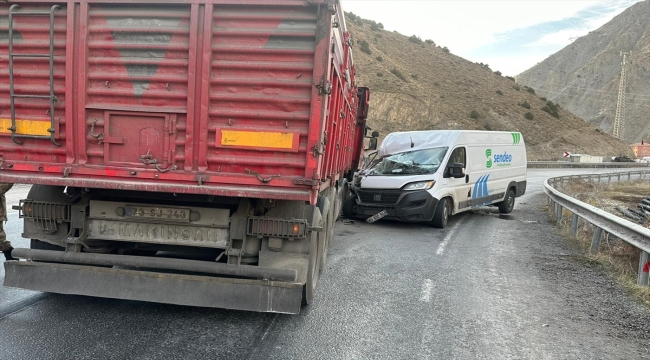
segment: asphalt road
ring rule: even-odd
[[[588,261],[559,234],[542,208],[542,184],[544,178],[561,174],[596,172],[592,169],[540,169],[529,171],[529,192],[519,199],[511,216],[499,216],[494,208],[486,208],[452,217],[446,230],[392,222],[337,224],[330,250],[329,263],[319,282],[315,303],[296,315],[280,315],[185,307],[74,296],[66,296],[0,288],[0,359],[219,359],[224,358],[265,359],[650,359],[650,312],[629,298],[615,282],[607,277],[602,268]],[[10,239],[20,239],[21,223],[13,212],[6,227]],[[25,195],[24,187],[12,190],[8,203]],[[26,247],[28,241],[18,240],[15,245]]]

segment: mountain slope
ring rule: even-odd
[[[359,85],[371,87],[371,108],[369,116],[369,125],[383,134],[396,131],[435,129],[460,129],[521,131],[527,144],[529,160],[554,159],[562,156],[563,151],[596,155],[608,155],[631,154],[629,147],[560,107],[557,118],[541,109],[547,106],[547,102],[510,79],[501,76],[484,65],[473,63],[450,53],[444,48],[422,41],[414,36],[410,38],[395,32],[385,31],[368,21],[360,19],[352,14],[346,21],[355,43],[353,53],[357,66],[357,80]],[[525,117],[528,112],[533,116],[532,120]]]
[[[626,66],[626,106],[623,139],[628,143],[638,142],[650,133],[650,124],[645,115],[650,109],[650,0],[635,4],[600,28],[576,40],[571,44],[518,76],[517,81],[532,87],[539,93],[560,103],[563,107],[600,128],[607,133],[612,133],[616,109],[621,68],[621,51],[632,51]]]

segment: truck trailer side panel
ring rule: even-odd
[[[261,197],[306,200],[314,204],[322,182],[333,182],[352,167],[362,126],[357,120],[357,95],[348,34],[341,25],[345,23],[337,1],[169,1],[162,4],[150,1],[99,2],[89,1],[52,2],[28,1],[0,5],[0,30],[8,35],[0,38],[0,181],[110,188],[136,188],[146,183],[147,190],[186,193],[210,193],[239,197],[250,191]]]

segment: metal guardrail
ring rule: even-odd
[[[641,250],[637,285],[648,286],[650,263],[650,229],[644,227],[569,196],[557,189],[564,183],[578,179],[600,183],[606,181],[610,184],[613,180],[618,181],[650,179],[650,170],[638,170],[636,171],[566,176],[550,178],[544,182],[544,191],[548,197],[550,210],[557,216],[557,222],[561,221],[563,217],[563,210],[566,209],[572,213],[571,234],[576,235],[580,219],[588,222],[595,226],[590,252],[597,254],[604,231],[617,237]]]
[[[527,168],[629,168],[633,167],[634,168],[649,167],[650,163],[642,162],[612,162],[590,163],[584,163],[564,161],[527,161]]]

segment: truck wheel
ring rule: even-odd
[[[447,224],[448,219],[449,215],[449,207],[447,198],[442,198],[438,203],[432,221],[432,225],[437,228],[444,228]]]
[[[323,234],[323,243],[321,259],[319,267],[319,270],[322,271],[324,270],[327,262],[329,245],[331,239],[333,235],[333,229],[335,220],[334,218],[333,208],[327,215],[323,222],[324,230],[320,233]]]
[[[343,209],[343,215],[347,218],[352,218],[356,217],[357,213],[357,208],[356,197],[354,196],[350,196],[343,204],[342,211]]]
[[[515,201],[515,194],[513,189],[512,188],[508,190],[504,199],[502,202],[498,203],[498,208],[500,213],[505,214],[507,214],[511,213],[514,207]]]
[[[319,276],[319,250],[317,232],[313,231],[310,233],[305,241],[310,241],[310,257],[306,282],[303,286],[302,305],[305,306],[313,302],[314,295]]]
[[[337,204],[335,212],[335,217],[334,221],[338,221],[342,215],[342,211],[343,205],[349,196],[349,187],[348,183],[346,179],[343,179],[342,184],[339,188],[337,196]]]

